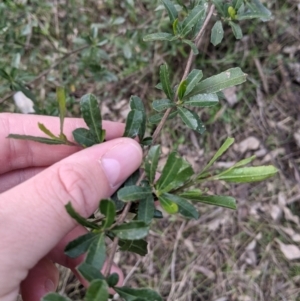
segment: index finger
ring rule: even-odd
[[[50,145],[29,141],[5,138],[10,134],[15,134],[48,137],[38,129],[38,122],[42,123],[55,134],[59,134],[60,128],[59,117],[5,113],[0,113],[0,174],[10,171],[22,168],[48,166],[76,152],[81,149],[81,147],[61,145]],[[124,131],[124,124],[115,122],[103,121],[103,127],[106,131],[106,140],[110,140],[122,136]],[[64,124],[64,133],[70,141],[74,141],[72,134],[73,129],[82,127],[86,128],[87,127],[83,119],[77,118],[66,118]]]

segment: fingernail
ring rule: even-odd
[[[45,282],[45,288],[46,292],[51,292],[55,291],[55,288],[54,283],[51,279],[47,279]]]
[[[102,156],[101,160],[101,164],[111,187],[113,188],[119,185],[124,182],[127,177],[138,168],[140,160],[136,158],[141,158],[141,150],[137,143],[136,143],[127,139],[125,141],[118,144],[109,150]]]

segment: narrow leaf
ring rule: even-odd
[[[199,83],[203,76],[203,75],[202,71],[197,69],[193,69],[189,74],[186,80],[187,82],[187,86],[185,94],[187,95],[188,94],[192,91],[195,86],[195,85]]]
[[[83,146],[84,147],[89,147],[95,144],[97,144],[97,142],[94,137],[90,131],[84,128],[77,128],[72,132],[74,140],[79,144]]]
[[[215,93],[227,88],[237,85],[238,85],[246,81],[246,79],[247,75],[241,71],[241,70],[238,66],[237,68],[233,68],[229,69],[226,71],[214,76],[208,78],[202,81],[197,85],[194,88],[189,95],[190,96],[197,95],[195,94],[211,93]]]
[[[81,236],[70,242],[69,242],[65,248],[64,253],[68,256],[72,258],[75,258],[81,255],[86,252],[91,244],[96,238],[97,234],[90,232],[86,234]]]
[[[142,240],[122,240],[120,239],[118,244],[119,244],[121,252],[122,251],[126,251],[133,252],[142,256],[144,256],[148,253],[147,246],[147,241],[140,239]]]
[[[79,215],[74,209],[70,201],[65,207],[69,215],[74,219],[80,224],[84,226],[85,227],[93,229],[99,229],[99,226],[89,221],[85,218]]]
[[[231,27],[233,32],[236,39],[241,39],[243,38],[243,34],[240,26],[238,26],[240,25],[234,22],[230,21],[229,22],[229,23]]]
[[[157,167],[158,165],[158,161],[161,153],[160,149],[160,145],[156,145],[151,147],[145,160],[145,171],[148,179],[151,184],[154,183],[156,174]]]
[[[179,195],[180,197],[193,200],[193,197],[197,197],[203,194],[203,192],[199,189],[190,189],[192,190],[185,191]]]
[[[88,281],[91,282],[95,279],[105,279],[104,275],[100,272],[100,270],[90,265],[85,262],[82,262],[77,268],[77,269],[82,276],[83,277]]]
[[[184,97],[186,90],[187,84],[186,80],[185,80],[181,82],[178,87],[177,91],[179,100],[182,100],[183,96]]]
[[[154,100],[152,103],[152,105],[153,109],[159,112],[166,110],[167,108],[174,107],[175,105],[171,100],[167,99],[161,99],[157,100]]]
[[[205,167],[202,171],[201,174],[202,174],[211,167],[214,162],[225,152],[227,151],[230,146],[234,143],[234,138],[227,138],[225,141],[218,150],[213,157]]]
[[[27,135],[10,134],[6,137],[9,138],[23,140],[28,140],[32,141],[46,144],[55,145],[66,144],[66,142],[61,140],[56,140],[48,138],[32,136],[28,135]]]
[[[162,297],[155,291],[150,289],[145,288],[141,288],[135,289],[127,287],[123,286],[125,287],[116,287],[114,288],[117,293],[126,301],[135,301],[138,299],[150,301],[163,301]]]
[[[194,112],[190,110],[183,107],[178,107],[178,112],[182,120],[187,126],[201,134],[203,134],[205,131],[205,127],[203,123],[201,121],[198,115]]]
[[[199,217],[199,215],[195,207],[191,204],[185,199],[177,195],[167,193],[163,193],[159,198],[160,202],[162,199],[167,200],[168,200],[178,205],[179,213],[183,215],[184,217],[198,219]]]
[[[160,80],[162,84],[163,90],[169,99],[172,100],[173,98],[173,93],[171,85],[169,72],[168,70],[168,66],[165,64],[160,66]]]
[[[88,301],[107,301],[109,298],[108,286],[105,280],[101,280],[97,279],[98,280],[93,280],[88,288],[85,296],[85,300]]]
[[[60,124],[60,133],[62,136],[63,132],[63,128],[64,120],[66,113],[66,100],[65,89],[62,87],[57,87],[56,90],[57,99],[59,106]]]
[[[224,0],[212,0],[212,1],[215,6],[217,10],[220,14],[221,16],[225,16],[225,13],[223,8]]]
[[[192,50],[194,55],[196,55],[200,52],[199,51],[197,47],[194,42],[193,42],[189,40],[183,39],[182,42],[183,42],[191,47]]]
[[[60,295],[57,293],[50,293],[48,294],[42,298],[42,301],[71,301],[70,299]]]
[[[132,97],[131,95],[130,102],[130,106],[131,110],[136,110],[140,111],[145,112],[145,108],[142,100],[137,96],[133,95]]]
[[[168,13],[169,17],[170,20],[173,25],[174,20],[178,18],[178,14],[176,9],[174,5],[171,1],[167,0],[162,0],[163,3]]]
[[[149,34],[143,37],[143,39],[145,42],[156,41],[171,41],[177,38],[172,35],[173,34],[161,32],[159,33],[157,33]]]
[[[187,196],[187,198],[193,201],[196,201],[201,202],[207,204],[223,207],[235,210],[237,206],[236,205],[236,200],[232,197],[226,196],[210,195],[206,195],[198,194],[198,195],[194,193],[193,195]]]
[[[149,230],[149,226],[142,221],[131,221],[133,222],[126,223],[119,225],[115,226],[111,231],[117,236],[122,239],[127,240],[139,240],[144,237],[147,236]]]
[[[58,139],[59,141],[59,137],[55,136],[49,129],[47,129],[45,125],[41,123],[38,123],[38,126],[41,131],[50,137],[57,140]]]
[[[186,101],[185,100],[184,105],[188,105],[198,107],[209,107],[218,104],[219,100],[217,94],[213,93],[206,93],[204,94],[198,94],[191,97]]]
[[[152,193],[151,195],[139,201],[138,212],[138,220],[144,221],[146,223],[144,224],[149,224],[152,220],[154,213],[155,208],[154,203],[154,199]]]
[[[152,194],[152,191],[150,187],[144,187],[138,186],[132,185],[134,186],[126,186],[122,188],[118,191],[118,198],[123,201],[125,202],[132,201],[140,200],[149,196]]]
[[[137,136],[141,133],[143,126],[143,125],[145,121],[143,112],[138,110],[131,110],[128,114],[126,121],[125,131],[123,135],[125,137],[135,138]]]
[[[103,266],[106,256],[105,237],[104,233],[102,233],[97,235],[94,239],[90,245],[88,249],[87,254],[85,261],[88,264],[100,270]]]
[[[223,39],[224,35],[224,31],[223,28],[222,23],[221,21],[217,21],[214,25],[211,32],[211,43],[215,46],[219,44],[220,44]]]
[[[192,29],[195,26],[199,19],[203,18],[204,13],[205,15],[205,10],[204,5],[198,5],[193,8],[185,19],[182,24],[182,29],[181,34],[183,37],[187,35]]]
[[[278,171],[274,166],[260,166],[256,167],[248,167],[236,168],[227,173],[223,175],[213,177],[217,180],[223,180],[227,182],[242,183],[248,183],[252,182],[261,181],[271,177],[275,175]]]
[[[233,5],[235,9],[236,10],[237,10],[242,6],[243,2],[243,0],[233,0]]]
[[[103,221],[102,226],[103,228],[107,228],[111,226],[113,223],[115,219],[116,211],[116,207],[114,202],[113,201],[106,199],[104,199],[100,201],[99,208],[100,212],[105,216],[105,220]]]
[[[176,214],[178,211],[179,210],[178,205],[167,198],[164,197],[160,195],[161,196],[158,196],[159,201],[161,206],[164,211],[170,214]]]
[[[100,111],[96,97],[92,94],[87,94],[82,97],[80,102],[82,115],[83,115],[84,120],[98,143],[99,143],[103,142],[104,138],[104,132],[102,129],[102,120]]]

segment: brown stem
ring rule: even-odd
[[[198,49],[203,34],[210,20],[216,6],[211,5],[208,13],[201,29],[197,35],[194,41]],[[117,249],[118,243],[118,239],[116,236],[113,241],[111,251],[108,260],[104,275],[107,276],[109,275],[113,262],[114,256]],[[154,144],[162,129],[172,109],[168,108],[164,114],[162,118],[152,136],[152,145]],[[189,56],[181,81],[185,80],[189,73],[194,59],[194,55],[191,49]],[[128,202],[125,207],[122,213],[119,217],[116,223],[119,224],[123,223],[131,206],[131,202]],[[145,177],[145,172],[142,172],[136,184],[138,186]],[[177,91],[173,101],[176,102],[178,97]]]

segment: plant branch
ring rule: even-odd
[[[202,36],[210,20],[216,6],[211,5],[208,13],[202,27],[201,28],[194,41],[197,47],[199,47]],[[116,252],[119,240],[116,236],[113,241],[112,246],[108,260],[104,275],[107,276],[109,275],[113,262],[114,256]],[[162,129],[172,109],[168,108],[164,114],[155,131],[152,136],[152,145],[154,144]],[[189,73],[194,59],[194,55],[191,49],[189,56],[181,81],[185,80]],[[123,212],[119,217],[116,223],[119,224],[123,223],[131,206],[131,202],[128,202],[124,208]],[[142,172],[136,184],[138,186],[145,177],[145,172]],[[177,91],[173,101],[176,102],[178,97]]]
[[[48,68],[42,72],[35,78],[29,82],[23,85],[27,86],[30,85],[34,83],[39,79],[46,75],[53,69],[70,56],[79,52],[89,47],[91,45],[86,45],[82,47],[81,47],[66,54],[60,59],[59,59]],[[13,92],[10,92],[1,99],[0,98],[0,103],[2,103],[14,95],[15,91],[11,91]]]

